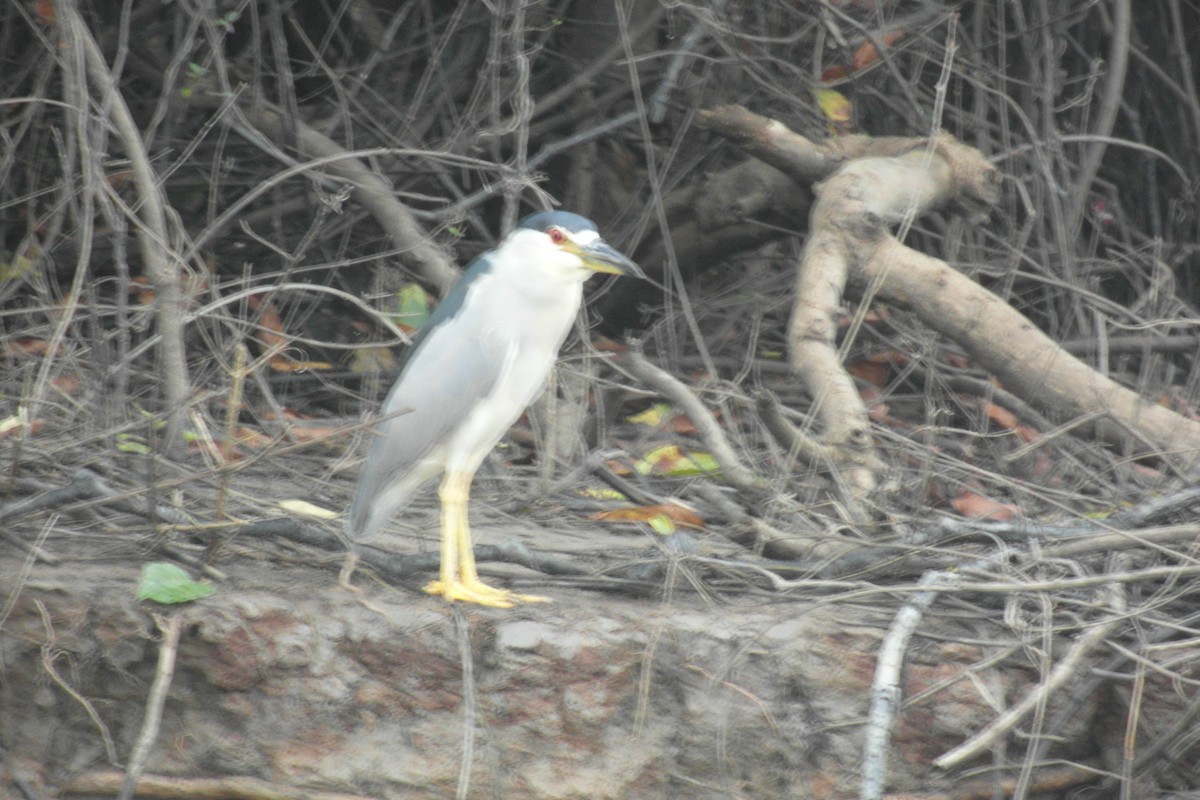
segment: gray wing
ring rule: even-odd
[[[464,419],[479,399],[489,393],[504,369],[509,342],[494,330],[484,330],[472,314],[452,316],[453,324],[441,324],[428,331],[412,353],[384,402],[361,473],[346,527],[351,540],[367,540],[410,500],[419,487],[442,470],[442,462],[429,459],[437,445]]]

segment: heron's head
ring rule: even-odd
[[[595,223],[585,217],[565,211],[539,212],[523,219],[502,245],[505,250],[509,247],[520,248],[521,253],[529,258],[588,271],[646,278],[644,272],[631,260],[604,241],[600,236]]]

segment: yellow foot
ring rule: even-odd
[[[450,601],[459,601],[500,608],[510,608],[519,603],[549,602],[549,598],[531,595],[522,595],[507,590],[494,588],[478,580],[469,582],[455,580],[447,586],[441,581],[433,581],[424,587],[425,592],[441,596]]]

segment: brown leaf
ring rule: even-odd
[[[234,438],[238,444],[253,449],[265,449],[272,443],[273,439],[260,431],[244,426],[238,426],[234,431]]]
[[[880,56],[873,41],[867,40],[855,52],[851,61],[851,70],[857,71],[869,66],[879,60]],[[904,29],[900,29],[886,33],[879,37],[875,37],[885,48],[889,48],[897,42],[905,33]]]
[[[628,350],[627,346],[619,343],[605,336],[601,336],[593,340],[593,345],[598,351],[603,352],[622,353]]]
[[[970,518],[994,520],[998,521],[1010,519],[1021,514],[1022,510],[1019,506],[997,502],[972,491],[967,490],[949,501],[951,506],[962,515]]]
[[[868,417],[872,422],[883,424],[891,421],[889,405],[883,399],[883,393],[873,386],[866,386],[859,389],[860,396],[867,408]]]
[[[38,22],[48,27],[54,26],[56,22],[56,11],[52,0],[36,0],[34,4],[34,12]]]
[[[984,403],[984,409],[985,413],[990,420],[997,425],[1002,428],[1011,430],[1016,428],[1019,424],[1018,419],[1014,413],[994,403]]]
[[[42,419],[34,419],[24,423],[17,417],[10,417],[0,421],[0,438],[15,436],[35,435],[41,432],[45,426],[45,421]]]
[[[674,416],[670,419],[669,426],[672,431],[678,434],[685,435],[694,435],[697,431],[695,424],[687,415],[681,414]]]
[[[290,338],[286,336],[281,318],[273,302],[269,299],[264,300],[262,294],[254,294],[247,297],[247,306],[258,313],[258,329],[255,334],[255,338],[267,347],[287,347],[290,343]]]
[[[297,442],[311,442],[329,439],[331,440],[344,432],[341,428],[330,426],[291,426],[288,431],[291,438]]]
[[[330,362],[316,361],[298,361],[284,354],[277,354],[268,359],[268,366],[274,371],[287,373],[332,370],[334,365]]]
[[[1037,441],[1040,437],[1040,432],[1032,427],[1021,424],[1016,414],[1003,407],[993,403],[984,403],[985,414],[994,424],[1003,429],[1012,431],[1026,443]]]
[[[619,476],[626,477],[633,475],[634,471],[627,463],[614,459],[609,459],[604,462],[606,467],[615,474]]]
[[[79,374],[74,372],[66,372],[50,381],[55,387],[66,395],[73,396],[78,392],[81,385],[81,380]]]
[[[130,280],[129,293],[136,296],[139,303],[143,305],[149,305],[153,304],[155,297],[155,293],[150,284],[149,279],[144,276],[135,276]]]
[[[692,510],[673,503],[622,508],[599,512],[589,515],[590,519],[607,522],[629,522],[650,524],[653,519],[658,516],[666,516],[679,526],[700,529],[704,528],[705,524],[702,518]]]
[[[821,73],[820,80],[824,83],[833,83],[845,79],[848,75],[847,69],[843,66],[833,66],[827,68]]]
[[[957,369],[968,369],[971,365],[969,358],[963,355],[955,353],[947,353],[944,357],[945,362],[949,365]]]
[[[23,337],[3,344],[2,354],[6,357],[38,357],[46,355],[49,345],[47,341],[41,338]]]
[[[846,369],[853,376],[875,387],[881,388],[887,385],[890,375],[890,364],[886,361],[873,358],[860,360],[848,365]]]

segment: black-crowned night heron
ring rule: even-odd
[[[581,305],[583,284],[595,271],[645,277],[637,265],[602,240],[594,223],[580,215],[555,210],[526,217],[495,249],[478,257],[418,333],[402,369],[383,406],[360,476],[346,528],[352,543],[370,539],[430,479],[445,472],[438,491],[441,508],[440,578],[424,587],[427,592],[455,600],[500,607],[545,599],[517,594],[485,584],[478,578],[468,523],[468,494],[476,470],[506,431],[540,393]]]

